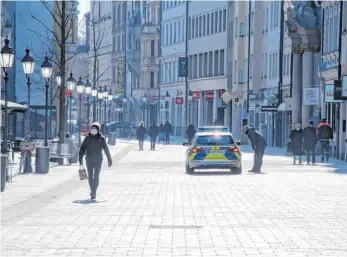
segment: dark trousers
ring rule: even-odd
[[[156,141],[156,137],[151,137],[151,150],[155,150]]]
[[[170,137],[170,133],[167,133],[166,131],[165,136],[165,143],[168,144],[169,144]]]
[[[88,177],[90,189],[92,194],[96,194],[97,189],[99,184],[99,177],[101,169],[102,163],[102,161],[98,162],[90,162],[86,161],[86,164],[88,173]]]
[[[310,158],[312,154],[312,163],[315,163],[316,162],[315,157],[315,147],[309,147],[311,148],[307,148],[306,151],[307,162],[308,164],[311,160],[311,158]]]
[[[263,158],[265,150],[265,147],[261,147],[263,148],[256,148],[254,154],[254,162],[253,169],[251,169],[255,172],[261,172],[262,162],[263,164]]]
[[[191,144],[193,137],[188,137],[188,143]]]
[[[330,149],[329,144],[329,140],[320,140],[320,145],[323,152],[322,153],[323,157],[322,155],[322,162],[324,162],[324,157],[327,162],[329,161],[329,153]]]
[[[143,141],[143,139],[139,139],[139,150],[143,150],[144,139]]]

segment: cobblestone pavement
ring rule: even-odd
[[[250,174],[245,171],[251,168],[252,154],[244,153],[244,171],[242,175],[232,175],[226,172],[197,172],[191,176],[184,173],[184,147],[177,145],[164,146],[160,145],[156,151],[149,151],[149,144],[145,143],[145,151],[137,151],[134,145],[132,150],[122,158],[116,157],[114,166],[103,170],[96,202],[88,201],[89,190],[86,181],[63,181],[59,189],[44,191],[38,195],[36,201],[25,200],[2,210],[2,256],[180,256],[283,256],[347,256],[347,175],[337,172],[333,166],[323,166],[293,165],[290,158],[275,155],[275,153],[265,156],[264,165],[264,174]],[[15,214],[22,209],[28,210],[19,216]],[[13,190],[13,194],[22,192]]]

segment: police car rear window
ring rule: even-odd
[[[233,145],[234,143],[234,141],[232,137],[228,135],[221,135],[223,136],[217,135],[208,135],[206,136],[198,136],[195,141],[195,145],[216,145],[220,146],[227,145]]]

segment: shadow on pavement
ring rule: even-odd
[[[195,176],[193,175],[200,176],[209,176],[213,175],[218,176],[223,176],[236,175],[240,175],[240,174],[227,171],[204,171],[206,172],[202,171],[194,171],[194,173],[188,174],[186,175],[190,175]]]
[[[92,204],[99,203],[108,202],[106,201],[101,201],[86,199],[88,200],[77,200],[73,201],[73,203],[78,204]]]

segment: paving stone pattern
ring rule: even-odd
[[[301,165],[293,166],[291,158],[272,155],[265,156],[264,170],[267,174],[250,174],[245,171],[251,168],[252,154],[244,152],[243,175],[233,175],[227,172],[198,172],[192,175],[186,175],[184,168],[184,147],[177,145],[161,146],[155,151],[149,151],[149,144],[145,143],[145,151],[132,150],[121,158],[115,166],[103,169],[96,203],[88,201],[89,191],[87,185],[69,189],[43,205],[32,200],[31,205],[38,207],[10,220],[6,219],[2,226],[2,256],[237,256],[282,256],[347,256],[347,175],[335,173],[333,166],[315,166]]]

